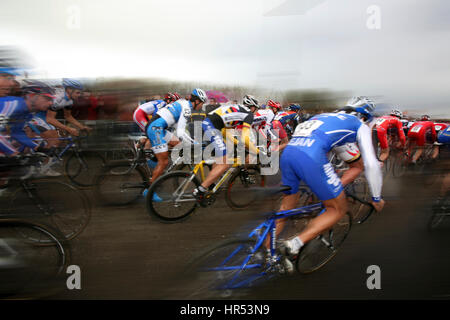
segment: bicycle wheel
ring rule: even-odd
[[[364,201],[369,201],[370,196],[370,192],[368,184],[366,178],[362,175],[357,177],[353,182],[346,187],[347,192],[356,197]],[[348,209],[354,221],[361,217],[364,210],[364,204],[351,198],[352,197],[347,197]]]
[[[88,187],[94,185],[94,180],[97,173],[105,164],[105,159],[98,152],[92,151],[73,151],[68,157],[65,162],[64,168],[65,174],[71,182],[78,186],[84,187]]]
[[[108,165],[103,168],[95,179],[95,184],[94,193],[96,198],[101,203],[107,205],[126,205],[131,203],[141,197],[143,192],[149,185],[148,176],[145,170],[139,166],[132,168],[129,162],[121,162],[114,164]]]
[[[296,260],[296,268],[299,273],[306,274],[316,271],[322,267],[334,257],[338,249],[347,237],[352,225],[352,217],[347,213],[329,230],[320,235],[303,246]]]
[[[228,239],[206,250],[191,261],[188,265],[185,276],[189,281],[184,288],[187,292],[189,299],[228,298],[234,298],[241,294],[245,294],[245,290],[254,286],[265,279],[267,280],[269,275],[265,271],[266,260],[265,249],[261,246],[255,251],[254,249],[255,241],[247,239]]]
[[[56,231],[47,226],[18,219],[2,219],[0,222],[0,275],[2,284],[0,287],[0,298],[36,298],[44,295],[53,293],[55,289],[64,289],[65,285],[63,281],[64,272],[69,263],[70,257],[70,249],[67,242],[61,240],[61,235]],[[40,239],[44,241],[35,241],[23,236],[25,234],[32,234],[34,239]],[[42,247],[42,242],[49,244]]]
[[[147,204],[147,213],[163,222],[169,223],[180,222],[189,217],[195,210],[197,206],[197,202],[192,194],[195,188],[201,184],[196,177],[190,172],[180,171],[172,171],[172,172],[165,174],[152,183],[149,189],[146,200]],[[158,201],[153,200],[158,198]]]
[[[239,169],[233,175],[230,179],[227,187],[227,191],[225,197],[226,202],[232,209],[237,210],[241,210],[245,209],[255,201],[257,195],[249,192],[251,187],[263,187],[265,184],[265,177],[260,174],[260,167],[256,166],[250,166],[246,168],[247,173],[245,173]]]
[[[392,176],[396,178],[402,177],[405,173],[407,169],[408,161],[406,157],[402,154],[398,154],[393,161],[392,166]]]
[[[86,227],[89,222],[91,214],[91,210],[89,201],[82,191],[66,183],[50,180],[37,180],[33,181],[28,181],[14,192],[10,200],[8,211],[11,215],[39,221],[42,221],[57,228],[66,239],[72,239],[79,235]]]

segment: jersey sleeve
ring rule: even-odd
[[[365,175],[367,179],[369,187],[371,191],[373,200],[378,202],[381,198],[382,182],[382,175],[380,165],[376,157],[372,142],[371,136],[371,132],[368,126],[362,123],[357,132],[357,140],[363,159],[365,170]]]

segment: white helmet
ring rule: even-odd
[[[251,95],[245,95],[243,98],[243,105],[249,107],[253,106],[257,108],[259,108],[258,100],[254,97]]]
[[[197,88],[192,91],[191,95],[196,97],[200,99],[203,103],[204,102],[207,100],[207,96],[205,92],[201,89]]]
[[[390,115],[395,116],[399,118],[403,118],[403,114],[400,110],[396,109],[392,109],[391,113],[390,114]]]
[[[365,117],[367,121],[371,121],[373,117],[373,112],[375,109],[375,105],[373,101],[367,97],[363,96],[355,96],[357,97],[353,97],[347,102],[346,107],[351,109],[355,112],[360,114]]]

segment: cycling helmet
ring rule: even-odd
[[[67,78],[63,78],[63,79],[62,83],[64,88],[73,88],[79,90],[83,90],[83,85],[77,80]]]
[[[422,115],[421,117],[421,121],[429,121],[430,120],[430,116],[428,115]]]
[[[281,108],[281,104],[279,102],[275,102],[272,100],[268,100],[267,105],[269,107],[276,108],[274,109],[280,110]]]
[[[6,74],[14,76],[16,76],[20,75],[17,69],[18,68],[4,67],[0,67],[0,74]]]
[[[55,98],[54,91],[54,89],[45,83],[37,80],[26,80],[23,86],[22,87],[22,92],[25,94],[37,94],[46,96],[53,99]]]
[[[289,104],[288,110],[292,111],[296,111],[296,112],[300,110],[301,110],[301,106],[297,104],[291,104],[290,106]]]
[[[399,118],[403,118],[403,114],[400,110],[394,109],[393,109],[390,114],[390,115],[395,116]]]
[[[247,107],[249,107],[253,106],[257,108],[259,108],[259,104],[257,99],[254,96],[250,95],[245,95],[243,98],[243,105]]]
[[[203,102],[205,102],[207,99],[207,97],[206,93],[201,89],[197,88],[192,91],[191,96],[195,96],[196,97]]]
[[[176,100],[182,99],[181,98],[181,96],[176,92],[174,92],[173,95],[175,96]]]
[[[346,107],[346,111],[352,111],[362,116],[367,120],[365,121],[371,121],[373,118],[373,112],[375,109],[375,104],[368,98],[364,96],[355,96],[357,97],[353,97],[347,102]]]
[[[166,94],[164,98],[165,101],[170,100],[170,102],[174,102],[179,99],[180,99],[180,96],[178,94],[169,92],[169,93]]]

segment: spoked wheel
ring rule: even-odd
[[[352,223],[352,219],[350,215],[346,214],[332,228],[309,242],[302,248],[296,260],[296,267],[299,273],[306,274],[313,272],[322,267],[334,257],[338,249],[342,244],[346,238],[351,228]]]
[[[96,178],[94,191],[97,199],[103,204],[108,205],[126,205],[131,203],[141,197],[144,190],[149,185],[148,176],[145,170],[139,166],[133,168],[129,162],[120,162],[120,163],[108,165],[103,168]]]
[[[260,172],[260,168],[257,166],[249,166],[244,170],[238,169],[233,175],[230,179],[228,185],[225,199],[228,205],[233,209],[238,210],[242,210],[248,208],[256,199],[257,195],[250,192],[250,188],[255,187],[263,187],[265,184],[265,178]]]
[[[90,202],[82,191],[69,184],[52,180],[34,180],[26,183],[25,187],[21,186],[12,195],[9,206],[8,211],[11,215],[36,221],[40,221],[53,226],[68,240],[76,237],[85,229],[89,222],[91,214]]]
[[[147,201],[147,210],[149,214],[163,222],[170,223],[179,222],[184,220],[190,216],[195,210],[197,206],[197,202],[192,194],[195,188],[201,184],[196,177],[191,172],[179,171],[173,171],[162,176],[152,183],[147,194],[146,203]]]
[[[357,178],[350,184],[347,186],[346,190],[351,194],[364,201],[368,201],[370,192],[366,178],[362,175]],[[364,209],[364,204],[349,197],[347,197],[348,209],[352,216],[353,220],[357,220],[362,216]]]
[[[84,187],[88,187],[94,185],[95,176],[101,169],[105,164],[105,159],[99,153],[92,151],[83,151],[79,152],[72,152],[66,160],[64,168],[66,175],[71,182],[78,186]]]
[[[187,269],[186,276],[190,281],[185,287],[189,299],[228,298],[235,298],[240,295],[245,294],[245,290],[254,286],[270,276],[265,269],[265,251],[262,246],[255,251],[254,248],[255,242],[248,239],[229,239],[205,251],[190,262]]]
[[[66,287],[63,281],[65,276],[65,270],[69,263],[70,254],[70,250],[66,241],[61,240],[61,236],[56,230],[44,225],[18,219],[2,219],[0,222],[0,269],[2,284],[0,287],[0,298],[14,298],[18,299],[42,297],[53,293],[59,289]]]
[[[402,154],[398,154],[393,160],[392,167],[392,173],[393,177],[397,178],[401,177],[406,173],[408,165],[408,161],[407,157]]]

